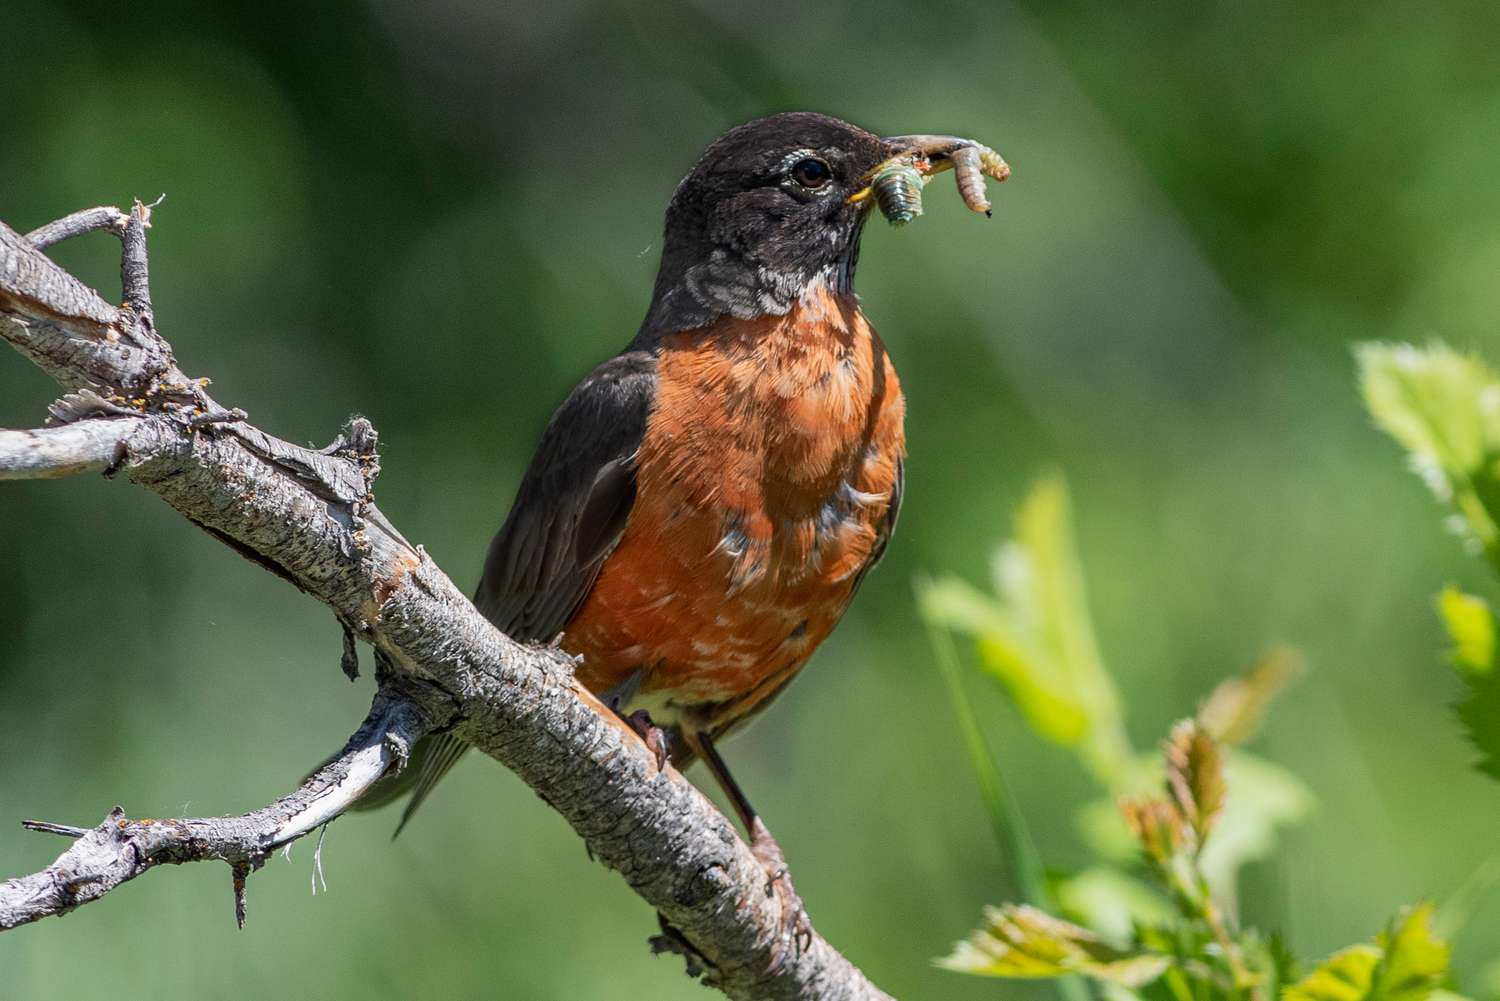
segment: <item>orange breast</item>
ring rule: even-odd
[[[639,700],[663,726],[696,712],[701,724],[716,727],[748,712],[790,679],[843,615],[859,572],[869,561],[889,505],[904,447],[904,405],[894,368],[854,298],[812,291],[785,316],[722,321],[710,328],[669,335],[660,348],[655,405],[640,449],[637,498],[622,538],[564,637],[563,647],[584,656],[579,678],[595,692],[607,691],[642,668]]]

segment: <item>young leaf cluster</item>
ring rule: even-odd
[[[1025,874],[1044,868],[983,736],[947,636],[950,630],[970,637],[987,674],[1002,684],[1035,734],[1071,752],[1107,795],[1080,813],[1080,832],[1100,860],[1076,873],[1053,876],[1044,888],[1022,879],[1026,901],[988,908],[981,926],[938,963],[960,973],[1007,978],[1057,978],[1067,997],[1077,998],[1080,977],[1112,1001],[1454,1001],[1440,986],[1447,974],[1448,946],[1433,933],[1431,904],[1403,910],[1377,938],[1337,952],[1302,978],[1299,964],[1280,937],[1241,926],[1236,910],[1236,875],[1245,862],[1271,852],[1277,830],[1302,818],[1312,797],[1291,773],[1236,746],[1254,737],[1271,702],[1304,668],[1296,651],[1275,647],[1243,674],[1224,681],[1205,699],[1195,716],[1175,724],[1158,755],[1138,756],[1126,736],[1121,698],[1096,644],[1074,541],[1066,486],[1055,474],[1040,481],[1019,510],[1013,536],[996,559],[993,595],[951,578],[921,584],[919,597],[976,767],[1010,867]],[[1455,664],[1477,676],[1494,678],[1495,624],[1487,605],[1473,597],[1446,591],[1440,605],[1455,637]],[[1500,723],[1500,689],[1494,701],[1474,705]]]

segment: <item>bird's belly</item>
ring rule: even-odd
[[[615,689],[639,674],[636,696],[661,724],[696,711],[698,724],[724,725],[754,710],[794,675],[842,616],[862,572],[876,556],[904,454],[903,401],[890,359],[852,300],[817,293],[783,317],[733,322],[665,338],[658,357],[656,399],[638,455],[638,493],[622,536],[563,638],[563,647],[582,656],[579,679],[597,693]]]
[[[634,702],[653,710],[653,717],[668,725],[686,708],[751,699],[772,692],[797,671],[837,623],[849,601],[857,570],[868,560],[875,529],[852,524],[820,547],[820,566],[795,575],[770,566],[752,580],[744,580],[739,556],[721,545],[723,532],[717,512],[703,512],[656,520],[638,511],[620,544],[605,565],[586,602],[564,635],[563,647],[583,657],[578,678],[594,692],[605,692],[641,671]]]

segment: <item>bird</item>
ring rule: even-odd
[[[892,538],[905,487],[905,405],[896,368],[854,294],[855,270],[875,172],[891,162],[941,163],[973,142],[944,136],[880,136],[840,119],[812,112],[786,112],[739,124],[715,140],[676,187],[666,210],[660,263],[646,315],[628,345],[580,381],[548,421],[508,514],[489,547],[473,603],[495,626],[517,641],[554,642],[578,660],[576,679],[633,726],[660,758],[681,770],[700,758],[723,789],[797,932],[806,933],[806,917],[779,845],[726,767],[718,746],[783,693],[839,621]],[[402,827],[469,745],[452,733],[421,741],[405,770],[360,804],[376,807],[411,791]]]

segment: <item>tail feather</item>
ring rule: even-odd
[[[398,837],[436,785],[458,761],[470,747],[467,742],[451,733],[423,738],[413,750],[412,756],[405,771],[393,781],[398,782],[410,775],[411,779],[382,799],[381,805],[399,796],[410,787],[411,795],[392,837]]]
[[[413,747],[406,765],[400,773],[382,778],[348,809],[355,812],[368,812],[382,808],[410,794],[410,798],[392,837],[398,836],[441,778],[455,765],[470,745],[452,734],[421,737]],[[315,770],[319,770],[333,760],[332,756]]]

